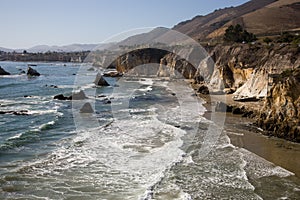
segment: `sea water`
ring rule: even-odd
[[[82,65],[67,63],[37,63],[36,69],[43,75],[39,77],[27,77],[19,72],[27,69],[27,63],[11,62],[0,62],[1,66],[13,75],[0,77],[0,111],[26,111],[29,115],[20,115],[6,114],[0,115],[0,199],[150,199],[300,199],[300,180],[290,172],[244,149],[233,146],[221,125],[202,117],[205,111],[202,100],[197,98],[185,80],[151,77],[138,77],[106,78],[111,87],[94,87],[93,82],[95,73],[88,70],[82,75]],[[58,94],[70,95],[76,89],[84,91],[95,112],[91,113],[79,113],[74,102],[54,100],[53,97]],[[83,81],[74,85],[80,71]],[[92,67],[87,65],[86,69]]]

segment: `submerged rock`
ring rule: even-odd
[[[21,70],[19,74],[20,75],[25,74],[27,73],[23,70]]]
[[[28,67],[27,74],[29,76],[40,76],[40,73],[38,72],[34,69],[30,67]]]
[[[28,111],[26,110],[22,110],[18,111],[0,111],[0,114],[5,114],[20,115],[29,115]]]
[[[94,111],[90,103],[85,103],[81,109],[80,108],[80,113],[93,113]]]
[[[10,73],[6,71],[0,66],[0,75],[10,75]]]
[[[109,85],[105,79],[104,79],[102,75],[98,73],[94,82],[96,84],[94,85],[101,86],[109,86]]]

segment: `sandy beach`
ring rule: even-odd
[[[218,115],[224,115],[225,119],[224,130],[230,138],[232,144],[235,146],[246,149],[265,159],[294,173],[298,177],[300,177],[300,144],[292,142],[282,139],[274,137],[265,136],[263,130],[253,125],[254,121],[253,119],[242,117],[242,115],[238,115],[230,113],[219,112]],[[254,111],[259,110],[263,106],[263,102],[260,101],[256,102],[236,102],[232,100],[232,95],[225,95],[227,96],[219,95],[199,95],[199,97],[204,99],[207,103],[203,105],[206,107],[207,111],[205,115],[206,118],[210,119],[210,114],[214,108],[215,102],[221,101],[229,105],[234,106],[242,106],[253,109]]]

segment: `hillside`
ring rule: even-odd
[[[224,33],[227,27],[233,24],[240,24],[249,31],[258,34],[268,34],[300,28],[300,11],[299,0],[252,0],[240,6],[222,9],[214,12],[205,16],[198,16],[190,20],[180,23],[172,28],[175,30],[184,33],[197,40],[205,40],[222,36]]]

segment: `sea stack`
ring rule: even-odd
[[[28,67],[27,74],[29,76],[40,76],[40,73],[38,72],[34,69],[30,67]]]
[[[101,86],[109,86],[109,84],[107,82],[100,73],[98,73],[94,82],[96,84],[94,85]]]
[[[93,113],[94,111],[90,103],[85,103],[81,109],[80,108],[80,113]]]
[[[0,75],[10,75],[10,73],[6,71],[0,66]]]

